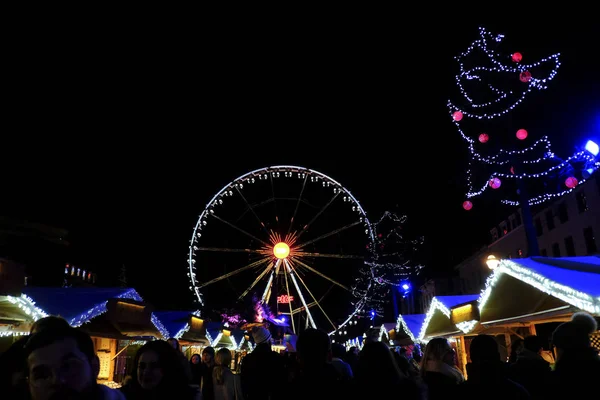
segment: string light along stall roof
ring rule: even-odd
[[[557,75],[560,66],[559,53],[528,63],[522,62],[527,58],[519,52],[506,53],[499,51],[505,35],[495,35],[480,27],[479,36],[465,51],[455,58],[460,66],[455,78],[461,97],[458,101],[449,100],[447,104],[450,116],[461,137],[467,145],[470,157],[466,173],[467,189],[463,207],[467,211],[474,207],[473,198],[480,196],[490,189],[495,190],[513,185],[518,187],[526,182],[528,188],[537,188],[527,198],[529,205],[539,204],[568,193],[588,178],[600,165],[596,158],[598,151],[593,151],[595,143],[590,141],[566,159],[561,159],[553,152],[549,138],[545,136],[531,143],[527,125],[507,131],[506,126],[511,125],[512,119],[510,112],[523,103],[527,96],[536,91],[546,90],[549,84]],[[504,190],[505,196],[500,202],[509,205],[518,206],[524,197],[510,197],[509,193],[518,194],[520,190]],[[511,148],[499,148],[499,143],[507,143]],[[489,120],[497,120],[496,125],[490,126]]]

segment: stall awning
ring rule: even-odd
[[[247,340],[246,338],[247,336],[243,330],[239,329],[236,329],[232,330],[232,335],[237,344],[237,349],[242,349],[248,347],[248,346],[249,340],[248,342],[249,336]]]
[[[203,320],[199,317],[200,313],[197,309],[196,311],[161,311],[155,312],[156,316],[162,321],[169,333],[170,337],[189,342],[195,342],[200,345],[210,345],[210,341],[206,336],[206,332]]]
[[[169,337],[172,337],[178,339],[182,336],[184,332],[190,328],[189,324],[190,320],[190,316],[194,313],[191,311],[156,311],[155,314],[160,320],[163,324],[169,333]]]
[[[499,265],[500,272],[506,273],[541,290],[550,292],[549,294],[560,296],[564,296],[569,292],[576,292],[569,296],[573,302],[575,297],[581,297],[586,302],[588,297],[600,298],[600,256],[585,256],[583,257],[571,257],[555,258],[537,257],[507,260],[502,260]],[[595,312],[600,313],[599,308]],[[594,312],[593,310],[586,311]]]
[[[0,337],[4,336],[25,335],[29,334],[30,329],[33,322],[38,319],[46,316],[29,298],[21,296],[8,296],[0,296]]]
[[[457,332],[458,328],[452,323],[450,318],[451,314],[451,308],[472,302],[478,299],[479,295],[474,294],[472,295],[442,296],[437,296],[433,298],[430,306],[423,323],[419,332],[418,340],[422,340],[428,337],[441,336],[445,336]]]
[[[425,320],[426,314],[407,314],[403,315],[399,315],[396,323],[395,330],[395,341],[399,341],[401,345],[404,341],[407,344],[411,344],[416,342],[417,338]]]
[[[485,287],[476,300],[450,306],[447,320],[437,316],[437,328],[427,330],[424,336],[449,335],[459,332],[472,334],[484,331],[493,326],[518,326],[534,322],[563,320],[576,311],[583,310],[595,315],[600,315],[600,257],[594,256],[554,258],[537,257],[501,260],[487,281]],[[438,307],[442,314],[446,313],[442,307]]]
[[[122,299],[125,304],[129,299],[132,307],[145,307],[143,300],[134,288],[100,288],[96,287],[74,288],[36,287],[26,287],[23,294],[29,298],[46,314],[60,316],[67,320],[71,326],[78,327],[107,312],[109,301]],[[168,332],[162,323],[154,314],[150,312],[149,318],[156,333],[163,337],[168,337]],[[126,330],[133,327],[126,327],[128,321],[121,321],[122,329]]]
[[[206,328],[206,337],[211,341],[211,346],[216,348],[225,347],[232,349],[238,349],[238,344],[235,337],[233,333],[234,329],[229,327],[222,323],[216,322],[208,322],[205,324]]]
[[[575,257],[553,258],[537,257],[507,260],[501,260],[498,266],[488,280],[478,302],[480,316],[478,320],[480,325],[489,325],[503,323],[522,323],[550,318],[556,319],[580,309],[600,316],[600,258],[596,256],[585,257]],[[465,332],[473,332],[478,322],[473,321],[460,327]]]

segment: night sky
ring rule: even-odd
[[[41,72],[31,65],[24,68],[25,78],[6,114],[14,121],[2,140],[2,214],[69,228],[72,260],[116,281],[121,264],[127,265],[129,283],[160,308],[191,306],[186,275],[188,243],[196,220],[208,200],[225,184],[252,169],[281,164],[298,165],[321,171],[342,183],[355,195],[373,219],[386,209],[408,214],[411,232],[425,235],[429,254],[427,269],[430,274],[446,272],[488,240],[488,229],[506,213],[489,199],[468,213],[461,209],[466,151],[446,111],[446,99],[455,95],[453,58],[478,37],[478,23],[448,23],[436,27],[380,29],[363,25],[350,34],[346,29],[289,28],[275,31],[264,28],[212,32],[198,42],[173,35],[169,41],[97,37],[82,46],[49,46],[39,55],[50,67]],[[531,131],[550,135],[558,154],[569,155],[588,133],[600,133],[600,91],[597,56],[591,49],[600,36],[598,30],[527,23],[485,25],[490,31],[506,34],[504,49],[521,52],[528,61],[561,51],[562,67],[547,91],[532,93],[521,116]]]

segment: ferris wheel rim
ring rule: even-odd
[[[188,259],[188,276],[194,295],[201,305],[204,305],[198,281],[195,277],[194,266],[195,262],[193,245],[197,240],[197,234],[202,223],[203,218],[210,214],[210,208],[226,192],[232,189],[240,182],[262,174],[277,172],[307,173],[313,175],[326,179],[343,191],[344,195],[348,196],[352,202],[357,208],[364,221],[367,232],[368,239],[371,243],[375,243],[375,235],[367,216],[366,212],[360,203],[349,190],[336,180],[325,174],[319,171],[305,167],[290,165],[275,165],[273,166],[259,168],[241,175],[224,185],[206,204],[202,212],[199,216],[193,230],[189,248]],[[354,309],[350,315],[335,329],[329,332],[328,335],[332,335],[339,329],[346,325],[353,317],[361,311],[366,302],[366,298],[361,298],[353,305]]]

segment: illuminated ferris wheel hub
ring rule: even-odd
[[[288,257],[290,253],[290,247],[284,242],[278,242],[273,248],[273,253],[276,258],[280,259],[284,259]]]
[[[364,307],[371,285],[357,289],[356,280],[364,276],[366,249],[374,248],[373,230],[362,207],[355,197],[337,181],[317,171],[297,166],[273,166],[248,172],[224,186],[208,203],[198,219],[190,241],[187,273],[191,290],[200,304],[204,305],[204,299],[223,307],[245,307],[248,301],[266,305],[273,315],[289,321],[291,330],[296,333],[309,327],[325,329],[331,334],[343,327]]]

